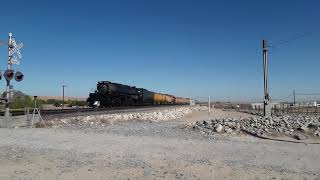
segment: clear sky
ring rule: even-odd
[[[25,80],[19,83],[14,82],[14,87],[32,95],[61,95],[61,84],[67,84],[66,95],[86,97],[98,80],[107,80],[136,86],[159,92],[163,92],[186,97],[205,97],[210,95],[215,100],[261,100],[263,96],[262,55],[261,49],[262,39],[266,39],[276,47],[270,50],[270,91],[273,98],[285,97],[294,90],[306,93],[320,92],[319,74],[320,60],[320,23],[320,0],[272,0],[268,1],[256,0],[207,0],[119,0],[91,1],[71,0],[65,1],[55,0],[17,1],[1,1],[0,22],[0,40],[6,40],[8,32],[13,32],[17,42],[23,42],[25,46],[22,50],[23,60],[15,69],[24,72]],[[3,44],[0,48],[1,70],[6,68],[7,49]],[[277,47],[276,44],[289,39],[291,41]],[[304,33],[308,34],[302,38],[292,40]],[[4,90],[5,82],[1,79],[1,85]]]

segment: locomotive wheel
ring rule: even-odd
[[[111,105],[112,103],[112,107],[118,107],[122,106],[122,101],[120,99],[116,98],[113,99]]]
[[[131,99],[130,98],[127,102],[127,106],[134,106],[135,104],[135,102]]]

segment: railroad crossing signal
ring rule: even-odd
[[[21,43],[17,44],[16,40],[12,37],[12,33],[9,33],[9,38],[8,47],[9,53],[8,51],[9,57],[8,64],[8,68],[4,73],[3,75],[7,82],[10,82],[13,78],[18,82],[22,81],[24,77],[24,75],[23,73],[19,71],[15,72],[13,71],[15,70],[11,69],[11,65],[14,64],[19,65],[20,62],[19,61],[22,57],[20,50],[22,47],[23,49],[23,43]]]
[[[8,42],[9,43],[3,43],[8,45],[8,54],[7,69],[4,73],[3,75],[6,81],[6,105],[5,116],[8,117],[10,116],[9,105],[10,101],[11,103],[11,96],[13,88],[13,87],[10,83],[10,82],[13,78],[18,82],[22,81],[24,77],[23,73],[22,73],[19,71],[15,72],[12,68],[13,63],[14,64],[19,65],[20,62],[19,61],[22,57],[21,52],[20,54],[20,49],[23,48],[23,43],[21,43],[17,44],[15,40],[12,36],[12,33],[9,33]],[[2,75],[0,72],[0,80],[2,79]]]
[[[9,54],[10,56],[16,53],[18,53],[16,54],[20,57],[18,58],[22,58],[21,54],[19,50],[23,47],[23,43],[17,44],[14,38],[12,38],[12,45],[13,49],[12,47],[11,50],[10,49]]]
[[[11,41],[11,46],[9,46],[10,48],[9,52],[9,56],[11,56],[10,63],[13,64],[19,65],[20,62],[19,61],[20,58],[21,60],[22,56],[20,52],[20,49],[23,48],[23,43],[17,44],[14,38],[12,38]]]
[[[8,81],[12,80],[13,78],[18,82],[22,81],[23,80],[24,74],[22,72],[18,71],[14,73],[14,70],[9,69],[7,70],[3,73],[4,78]],[[2,75],[0,71],[0,80],[2,79]]]
[[[14,76],[14,71],[10,69],[9,69],[5,71],[4,74],[5,79],[8,81],[12,80]]]
[[[19,71],[16,72],[14,77],[17,82],[18,82],[22,81],[24,76],[23,73],[22,73]]]

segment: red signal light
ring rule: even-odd
[[[12,70],[7,70],[4,72],[4,76],[7,81],[13,80],[12,79],[14,76],[14,71]]]
[[[19,71],[18,70],[15,74],[15,77],[14,77],[17,82],[18,82],[22,81],[24,77],[23,73],[22,73]]]

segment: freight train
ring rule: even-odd
[[[125,106],[148,105],[181,105],[190,103],[190,99],[186,98],[176,97],[172,95],[153,92],[143,88],[137,88],[134,86],[130,86],[112,82],[108,81],[98,81],[96,89],[93,93],[90,93],[87,102],[90,107],[118,107]]]

